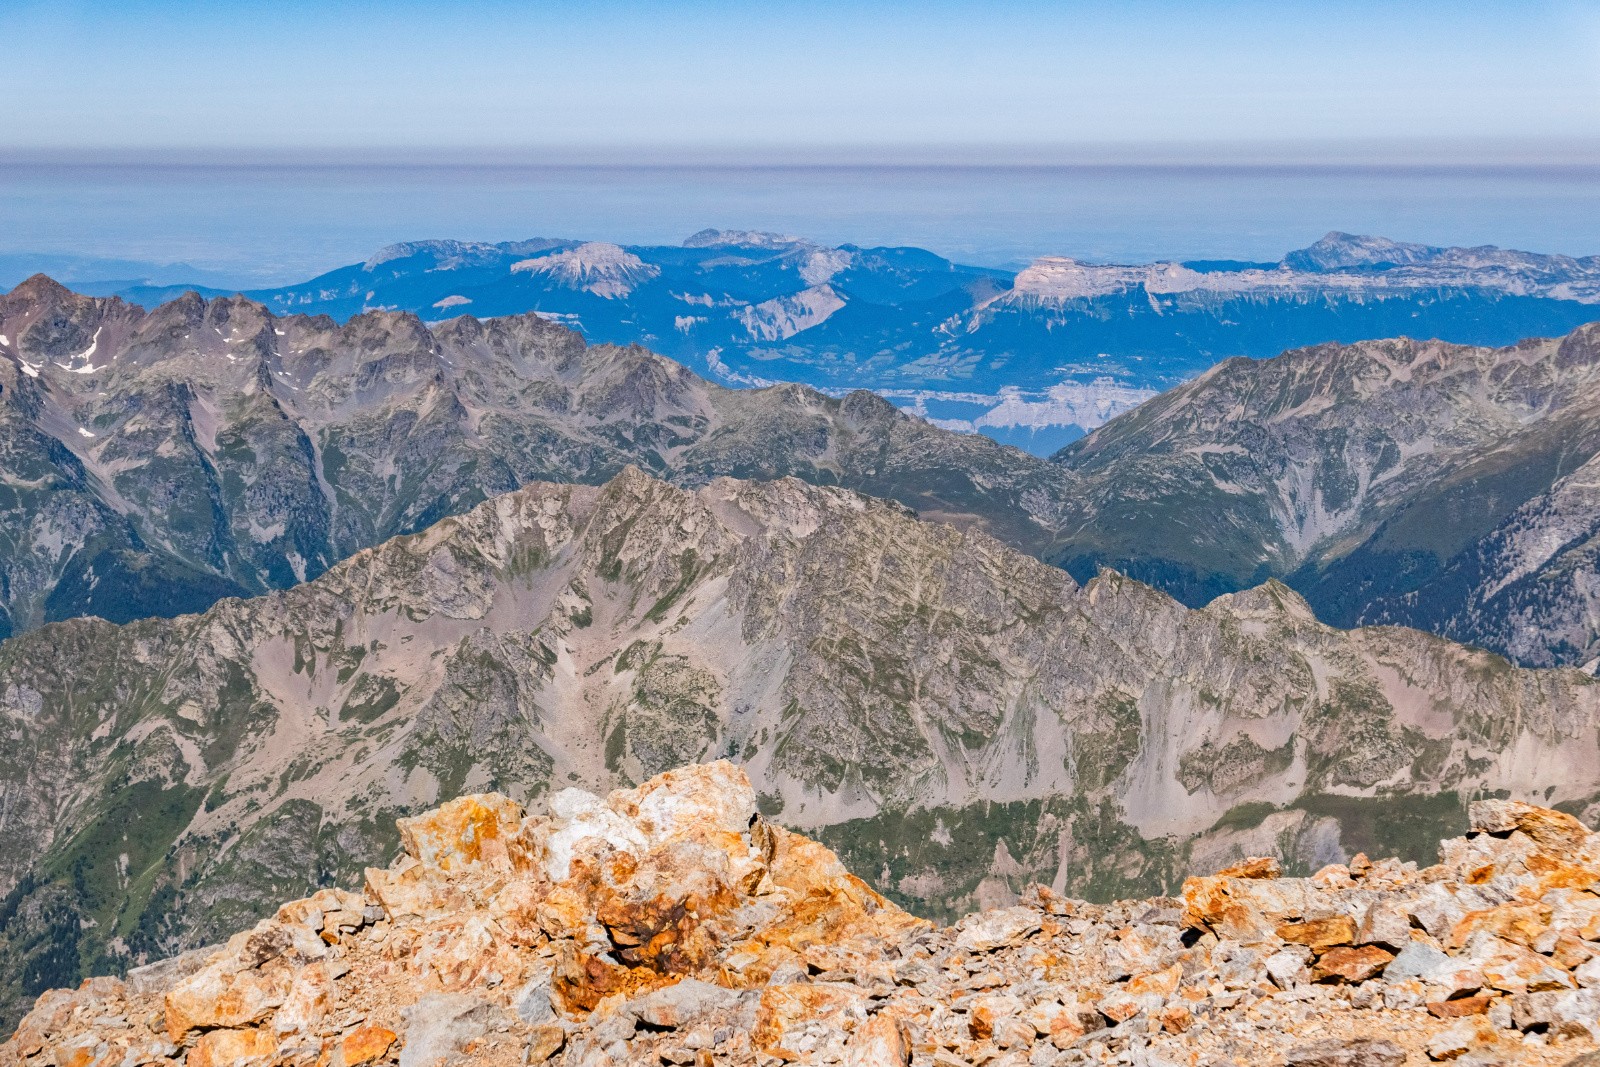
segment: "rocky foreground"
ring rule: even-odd
[[[1280,878],[1275,861],[1255,860],[1185,882],[1181,896],[1095,905],[1037,890],[1025,902],[938,928],[889,904],[817,843],[764,821],[744,772],[723,761],[667,773],[606,798],[566,789],[538,816],[495,794],[469,795],[400,825],[406,853],[387,869],[369,869],[362,892],[326,888],[213,948],[43,996],[0,1052],[0,1064],[66,1067],[382,1064],[758,1064],[949,1065],[1079,1063],[1297,1065],[1301,1067],[1392,1067],[1442,1060],[1479,1064],[1586,1064],[1600,1034],[1600,841],[1572,816],[1503,799],[1472,804],[1470,835],[1445,842],[1435,867],[1359,857],[1306,878]]]

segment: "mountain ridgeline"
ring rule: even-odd
[[[718,475],[766,478],[790,475],[896,498],[931,515],[990,525],[1006,540],[1038,547],[1032,512],[1062,498],[1069,474],[981,437],[940,431],[865,392],[834,399],[799,385],[737,391],[711,385],[679,365],[636,347],[588,346],[578,334],[531,314],[482,322],[465,316],[430,328],[410,314],[376,311],[340,325],[325,317],[277,317],[243,298],[182,297],[149,313],[119,300],[83,297],[36,277],[0,299],[0,636],[51,620],[93,614],[115,621],[203,610],[221,596],[253,594],[310,579],[363,547],[416,530],[532,480],[603,482],[630,464],[693,486]]]
[[[1274,263],[1203,261],[1118,266],[1047,255],[1018,270],[963,265],[920,248],[822,245],[796,236],[706,229],[674,247],[553,239],[505,242],[421,241],[395,245],[306,282],[247,293],[277,314],[326,314],[341,322],[373,310],[411,311],[427,322],[465,313],[485,318],[537,312],[579,330],[591,342],[645,345],[724,385],[802,382],[835,393],[868,388],[954,429],[977,430],[1041,455],[1146,398],[1233,356],[1266,357],[1299,345],[1411,335],[1482,345],[1504,345],[1528,336],[1561,334],[1598,316],[1600,257],[1577,258],[1492,248],[1444,248],[1334,232]],[[116,285],[101,289],[144,304],[172,299],[181,288]]]
[[[1595,568],[1600,505],[1600,326],[1585,326],[1563,338],[1488,349],[1402,339],[1313,347],[1263,361],[1230,360],[1067,447],[1055,460],[1081,478],[1083,522],[1051,556],[1082,578],[1108,565],[1165,588],[1191,604],[1277,576],[1302,592],[1322,620],[1342,626],[1381,622],[1414,626],[1494,649],[1528,665],[1586,664],[1600,654]]]
[[[8,1018],[42,990],[209,942],[269,912],[283,896],[354,879],[395,854],[394,819],[464,793],[495,789],[525,802],[571,784],[598,791],[697,760],[730,757],[751,775],[764,813],[818,836],[902,903],[935,916],[1009,899],[1029,881],[1096,898],[1174,890],[1187,873],[1270,852],[1305,872],[1366,849],[1426,860],[1439,835],[1464,827],[1466,797],[1499,790],[1585,811],[1600,798],[1600,683],[1577,670],[1533,671],[1409,628],[1332,630],[1278,582],[1193,609],[1110,571],[1085,584],[978,531],[923,521],[895,503],[801,482],[719,479],[690,492],[627,468],[602,487],[535,483],[358,554],[288,591],[219,602],[201,614],[118,625],[91,618],[49,624],[0,644],[0,797],[0,972]]]
[[[600,484],[630,464],[686,487],[718,477],[797,477],[900,501],[925,517],[977,528],[1086,580],[1109,565],[1195,605],[1276,577],[1299,590],[1327,623],[1400,622],[1496,650],[1527,666],[1582,665],[1600,655],[1594,539],[1600,527],[1595,453],[1600,449],[1600,328],[1494,349],[1401,339],[1312,347],[1265,360],[1232,360],[1116,419],[1046,462],[973,435],[942,430],[862,391],[837,399],[800,385],[728,390],[638,346],[588,345],[576,333],[533,314],[427,325],[404,312],[367,312],[341,324],[322,316],[277,317],[248,299],[183,297],[148,313],[114,298],[82,297],[38,278],[0,298],[0,576],[0,634],[89,613],[116,621],[202,610],[222,596],[255,594],[314,577],[350,554],[537,479]]]

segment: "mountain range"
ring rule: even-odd
[[[864,390],[835,397],[801,384],[728,389],[638,345],[597,344],[537,313],[427,322],[405,311],[280,316],[253,299],[186,294],[148,312],[117,297],[85,297],[37,276],[0,298],[0,581],[8,635],[0,654],[0,1016],[12,1019],[38,991],[206,942],[253,920],[284,896],[348,878],[394,854],[393,819],[461,793],[494,788],[524,801],[569,784],[604,790],[689,762],[727,756],[750,772],[765,812],[811,832],[906,905],[934,916],[1007,900],[1029,880],[1097,897],[1169,891],[1186,872],[1265,852],[1302,871],[1370,849],[1420,859],[1483,792],[1532,797],[1592,817],[1600,804],[1599,682],[1572,667],[1593,661],[1597,325],[1497,349],[1395,338],[1227,361],[1100,427],[1049,459],[934,425]],[[575,258],[546,266],[593,280]]]
[[[981,533],[921,520],[900,505],[805,482],[719,479],[690,492],[627,468],[602,487],[534,483],[356,555],[292,590],[221,602],[200,614],[117,625],[94,618],[53,623],[0,644],[0,887],[0,971],[9,1015],[41,990],[215,940],[269,912],[284,895],[351,879],[395,853],[393,819],[465,792],[493,789],[525,801],[569,784],[598,790],[701,759],[732,757],[752,776],[764,813],[814,834],[902,902],[930,915],[1005,901],[1030,880],[1096,898],[1174,890],[1186,872],[1269,852],[1303,872],[1369,849],[1425,860],[1439,834],[1464,826],[1463,796],[1503,790],[1583,810],[1600,799],[1600,683],[1575,670],[1534,671],[1411,629],[1330,629],[1281,583],[1222,597],[1199,611],[1110,571],[1084,584]]]
[[[1043,455],[1124,410],[1233,356],[1267,357],[1300,345],[1406,335],[1501,346],[1529,336],[1562,334],[1593,318],[1600,298],[1600,260],[1483,248],[1443,248],[1335,233],[1274,263],[1199,261],[1124,266],[1045,256],[1019,271],[961,265],[920,248],[827,247],[792,235],[706,229],[677,246],[621,246],[604,242],[544,239],[499,243],[424,241],[396,245],[300,284],[247,293],[276,314],[326,314],[341,322],[374,310],[406,310],[430,322],[468,312],[481,319],[534,312],[578,329],[590,342],[645,345],[724,385],[801,382],[835,394],[867,388],[950,428],[979,431]],[[113,283],[89,288],[148,305],[177,297],[183,286]]]
[[[1264,360],[1234,359],[1118,418],[1045,461],[977,436],[942,430],[862,390],[835,398],[798,384],[730,390],[637,346],[594,345],[536,314],[426,324],[405,312],[367,312],[341,324],[323,316],[278,316],[247,299],[184,296],[149,313],[116,299],[78,296],[41,277],[0,298],[0,515],[0,633],[91,613],[114,621],[202,610],[220,597],[288,587],[387,537],[412,532],[534,479],[602,483],[629,464],[691,488],[718,476],[799,478],[897,500],[925,517],[978,528],[1085,581],[1109,565],[1195,605],[1276,577],[1301,591],[1324,622],[1402,622],[1496,650],[1527,666],[1586,665],[1599,653],[1595,575],[1598,328],[1495,350],[1405,339],[1312,347]]]

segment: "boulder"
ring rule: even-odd
[[[278,1044],[272,1034],[256,1029],[220,1029],[206,1032],[200,1036],[188,1053],[185,1067],[268,1067],[276,1061]]]
[[[845,1067],[907,1067],[911,1060],[912,1051],[911,1042],[903,1024],[886,1015],[880,1014],[869,1019],[859,1027],[846,1045]]]
[[[1032,906],[1018,905],[1011,907],[985,911],[964,919],[958,926],[957,948],[969,952],[987,952],[1018,944],[1030,934],[1040,929],[1042,914]]]
[[[1589,832],[1582,822],[1568,814],[1517,801],[1491,799],[1472,802],[1468,809],[1469,824],[1474,831],[1493,834],[1508,834],[1519,830],[1543,848],[1560,851],[1578,849],[1588,841]]]
[[[501,1009],[486,1001],[463,993],[441,993],[424,996],[402,1011],[404,1044],[399,1057],[399,1067],[444,1067],[460,1060],[460,1055],[469,1043],[487,1033],[492,1025],[507,1021]]]
[[[524,813],[518,804],[503,795],[490,793],[462,796],[422,815],[397,820],[402,844],[407,854],[429,867],[449,872],[480,861],[509,866],[506,843],[519,829]]]

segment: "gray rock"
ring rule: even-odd
[[[1399,1067],[1405,1062],[1406,1054],[1402,1048],[1387,1040],[1369,1039],[1344,1040],[1329,1038],[1299,1044],[1290,1049],[1285,1058],[1287,1067]]]
[[[513,1009],[519,1018],[531,1025],[538,1025],[552,1021],[555,1015],[550,996],[550,980],[548,975],[541,975],[527,982],[516,995],[513,1001]]]
[[[652,1026],[671,1029],[681,1028],[705,1021],[710,1017],[736,1011],[745,998],[739,992],[692,978],[685,978],[675,984],[656,990],[626,1005],[640,1021]]]
[[[965,951],[984,952],[1019,943],[1024,937],[1040,928],[1041,914],[1035,908],[1019,905],[982,912],[968,917],[958,924],[957,947]]]
[[[1384,945],[1396,949],[1401,949],[1410,943],[1411,926],[1409,917],[1398,903],[1379,901],[1369,906],[1358,927],[1355,943],[1359,945],[1374,944]]]
[[[466,994],[449,993],[426,995],[402,1012],[404,1023],[404,1044],[399,1057],[399,1067],[437,1067],[460,1062],[462,1050],[467,1043],[488,1033],[490,1029],[508,1021],[497,1006]]]
[[[1600,990],[1585,989],[1569,991],[1548,991],[1520,994],[1512,998],[1513,1021],[1519,1029],[1526,1030],[1541,1026],[1545,1027],[1552,1033],[1566,1037],[1587,1037],[1600,1041]]]
[[[1426,982],[1432,980],[1443,972],[1455,968],[1458,964],[1443,952],[1421,942],[1408,943],[1384,969],[1384,979],[1391,981],[1399,981],[1411,978],[1418,978]]]
[[[165,990],[179,980],[200,970],[208,958],[220,950],[222,946],[212,945],[190,950],[172,957],[129,970],[123,980],[132,995],[143,995]]]

